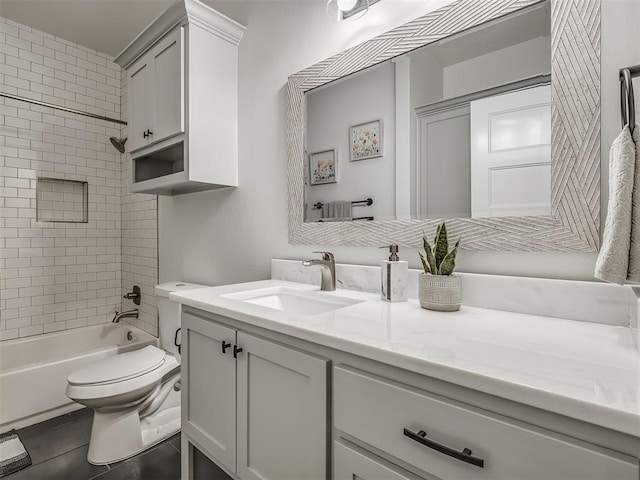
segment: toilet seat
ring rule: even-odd
[[[93,408],[98,406],[109,407],[123,403],[127,403],[138,400],[142,401],[146,395],[152,391],[165,375],[175,370],[178,375],[180,364],[173,355],[151,346],[146,348],[150,348],[160,351],[162,359],[157,364],[158,352],[149,353],[145,354],[146,363],[143,368],[140,364],[136,366],[131,366],[125,375],[121,374],[119,380],[103,381],[99,383],[76,383],[90,378],[86,373],[76,376],[75,372],[70,375],[66,393],[68,397]],[[104,363],[118,360],[128,354],[117,354],[118,359],[111,357],[105,359]],[[98,371],[103,360],[84,368],[86,369],[95,366]],[[119,376],[103,373],[101,378],[104,379],[110,376]]]
[[[124,381],[146,374],[154,370],[160,366],[165,358],[166,352],[154,346],[149,345],[139,350],[115,355],[90,364],[71,373],[68,378],[69,385],[100,385]]]

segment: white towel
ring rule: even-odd
[[[614,141],[610,150],[609,173],[609,202],[603,237],[603,242],[596,263],[594,276],[599,279],[622,285],[628,276],[631,239],[632,200],[633,196],[636,155],[636,148],[628,126],[625,126],[620,134]],[[635,249],[640,244],[634,242]]]
[[[633,134],[633,139],[635,146],[635,166],[634,183],[632,197],[631,232],[630,240],[629,263],[627,277],[628,282],[640,283],[640,127],[636,124]]]
[[[352,203],[349,201],[344,201],[334,201],[328,202],[322,206],[322,216],[323,220],[328,221],[352,221]]]

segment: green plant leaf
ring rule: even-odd
[[[422,264],[425,273],[431,273],[430,267],[429,266],[425,259],[425,257],[419,252],[418,251]]]
[[[436,243],[437,245],[437,241],[439,237],[441,228],[442,228],[442,224],[439,224],[437,227],[436,232],[434,238],[434,247]]]
[[[455,245],[453,249],[447,255],[442,262],[440,268],[439,275],[445,275],[449,276],[453,274],[456,264],[456,259],[457,251],[461,240],[458,240]]]
[[[429,243],[426,236],[423,231],[423,244],[427,261],[429,266],[429,273],[437,274],[437,270],[435,258],[433,253],[433,249]]]
[[[440,268],[440,266],[449,252],[448,249],[448,243],[446,226],[444,221],[437,229],[436,237],[434,241],[434,251],[436,267],[437,272]]]

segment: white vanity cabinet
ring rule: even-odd
[[[271,480],[294,479],[325,479],[327,468],[327,390],[328,360],[259,337],[189,313],[182,313],[182,429],[184,436],[200,450],[240,479]],[[182,478],[191,478],[192,467],[185,465]]]
[[[197,0],[183,0],[174,3],[129,45],[115,60],[126,70],[128,97],[128,115],[129,129],[127,149],[130,154],[130,191],[169,195],[238,185],[237,144],[237,48],[245,28]]]
[[[607,403],[597,404],[586,398],[594,384],[604,392],[627,386],[626,392],[635,392],[636,349],[630,342],[619,354],[631,370],[611,368],[595,375],[578,376],[579,369],[595,365],[590,355],[582,364],[565,357],[549,359],[549,353],[537,357],[523,347],[516,358],[510,349],[506,355],[494,343],[495,357],[490,364],[494,376],[460,367],[456,349],[450,373],[443,368],[449,360],[443,350],[436,352],[444,364],[414,354],[417,343],[404,343],[425,320],[434,325],[425,335],[444,327],[436,313],[426,318],[415,300],[401,306],[383,304],[376,294],[354,293],[352,300],[371,299],[327,314],[301,316],[246,301],[267,296],[294,284],[272,280],[205,289],[176,296],[183,301],[183,442],[183,479],[190,480],[195,447],[236,479],[355,480],[459,480],[463,479],[510,480],[640,480],[640,438],[635,411],[615,410]],[[484,328],[505,328],[503,321],[518,322],[516,337],[537,327],[542,318],[469,308],[466,313]],[[551,368],[547,363],[541,372],[525,370],[536,357],[556,367],[551,378],[560,384],[556,390],[538,388],[529,375],[545,375]],[[557,320],[568,339],[592,332],[591,326]],[[617,344],[633,341],[617,328],[592,328],[595,333],[609,332]],[[465,366],[487,358],[484,351],[476,358],[469,351]],[[319,302],[331,293],[306,291],[309,296]],[[538,346],[548,335],[528,336],[527,340]],[[523,362],[497,370],[503,359]],[[425,350],[434,345],[423,337]],[[521,382],[500,377],[506,373]]]
[[[346,367],[333,367],[333,398],[334,426],[339,433],[348,435],[351,440],[373,448],[419,470],[441,479],[550,479],[579,480],[594,479],[636,480],[638,476],[637,460],[585,444],[524,423],[514,421],[419,390]],[[369,468],[375,462],[365,455],[344,454],[344,447],[335,447],[335,480],[353,479],[367,457]],[[407,478],[396,472],[387,478]]]

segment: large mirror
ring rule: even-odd
[[[391,242],[417,247],[422,233],[444,218],[469,249],[595,251],[599,241],[599,0],[588,0],[577,5],[562,0],[488,1],[461,0],[289,77],[289,142],[290,240],[294,243],[357,245],[380,245]]]
[[[551,126],[551,27],[550,2],[546,0],[417,49],[304,93],[306,113],[305,140],[308,174],[305,180],[305,221],[340,221],[521,216],[551,215]],[[395,171],[407,169],[409,183],[395,187]],[[399,188],[407,198],[396,204]]]

